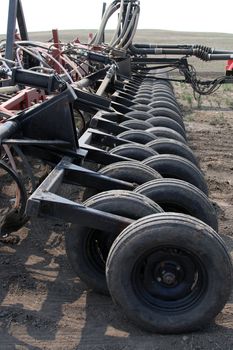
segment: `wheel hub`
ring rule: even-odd
[[[175,283],[176,281],[176,276],[172,273],[168,273],[170,272],[164,274],[162,279],[163,283],[168,284],[166,285],[171,285]]]
[[[180,264],[179,266],[176,262],[168,261],[165,261],[161,262],[155,266],[155,280],[160,283],[161,283],[166,287],[174,287],[182,279],[183,275],[183,269],[182,271]]]

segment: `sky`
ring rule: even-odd
[[[185,0],[141,0],[141,13],[138,28],[147,29],[163,29],[183,31],[218,32],[229,33],[233,33],[233,23],[232,16],[233,4],[232,0],[225,0],[221,2],[213,0],[193,0],[189,1]],[[21,0],[23,7],[27,23],[28,31],[38,31],[51,30],[52,28],[65,29],[94,29],[99,27],[101,15],[103,0]],[[0,34],[6,34],[8,6],[9,0],[0,0]],[[109,28],[115,28],[115,19],[109,23]],[[112,1],[107,0],[107,5]]]

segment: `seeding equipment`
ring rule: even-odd
[[[57,219],[70,223],[69,232],[65,232],[66,252],[76,274],[94,291],[110,295],[128,317],[140,327],[153,332],[166,333],[179,333],[200,329],[210,322],[222,309],[229,298],[232,282],[232,263],[224,243],[218,234],[217,214],[208,196],[207,184],[194,154],[188,145],[181,109],[176,98],[168,71],[177,70],[181,76],[178,80],[191,85],[197,94],[210,94],[222,84],[233,82],[229,62],[227,74],[213,80],[203,81],[197,80],[196,71],[188,62],[190,55],[205,60],[232,60],[233,51],[216,50],[198,45],[159,45],[133,44],[140,11],[139,0],[114,0],[107,9],[104,4],[100,30],[85,44],[76,39],[66,43],[60,42],[58,31],[53,30],[53,39],[46,43],[31,41],[28,35],[21,0],[10,0],[6,40],[0,41],[0,131],[1,153],[0,167],[1,183],[1,232],[2,240],[34,217]],[[59,193],[62,183],[84,188],[82,201],[74,201]],[[105,29],[110,16],[119,11],[117,27],[109,43],[105,42]],[[34,166],[37,159],[45,170],[39,179]],[[20,30],[16,34],[16,21]]]

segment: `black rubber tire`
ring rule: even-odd
[[[138,91],[135,95],[136,98],[136,95],[141,94],[152,94],[152,92],[151,88],[141,87],[143,88],[138,89]]]
[[[151,99],[149,98],[137,97],[135,98],[131,101],[135,103],[133,104],[138,104],[149,105],[151,103]]]
[[[157,91],[159,92],[153,92],[152,95],[152,101],[157,100],[161,99],[159,98],[164,98],[170,100],[168,101],[173,101],[177,103],[177,101],[174,95],[166,92],[161,92]]]
[[[167,138],[174,139],[181,142],[186,143],[186,139],[180,134],[174,130],[170,128],[166,127],[153,127],[146,130],[146,132],[148,132],[156,136],[157,138],[161,137]]]
[[[165,98],[170,100],[169,101],[173,102],[177,104],[178,104],[178,102],[176,98],[173,93],[167,90],[157,89],[158,90],[153,90],[152,95],[152,100],[151,102],[158,100],[161,98]]]
[[[156,88],[155,86],[152,90],[152,93],[165,92],[171,95],[172,96],[174,96],[174,94],[171,89],[170,89],[167,87],[156,86]]]
[[[141,162],[134,160],[136,161],[124,161],[113,163],[102,168],[98,172],[103,175],[108,176],[120,180],[132,183],[136,186],[157,178],[162,178],[162,176],[156,171],[150,167],[145,165]],[[83,195],[83,201],[94,195],[98,193],[98,190],[94,188],[87,188]]]
[[[170,91],[174,92],[173,91],[173,86],[171,82],[167,80],[168,81],[163,80],[160,80],[156,81],[153,85],[154,88],[158,86],[159,87],[166,87],[170,89]],[[168,77],[169,76],[165,77],[168,78]],[[164,76],[163,77],[164,79]]]
[[[97,230],[79,225],[73,224],[68,234],[66,234],[66,252],[70,263],[74,271],[87,286],[97,292],[104,294],[108,294],[108,288],[106,283],[105,270],[105,263],[110,247],[117,235],[117,233],[108,232],[104,233],[103,231]],[[103,192],[91,198],[84,203],[86,207],[106,212],[136,220],[139,218],[155,213],[163,212],[163,210],[156,204],[145,196],[137,194],[133,192],[118,190]]]
[[[154,116],[150,114],[150,113],[142,111],[131,111],[133,112],[129,112],[125,115],[128,117],[138,120],[142,120],[144,121]]]
[[[162,138],[158,138],[157,140],[152,141],[147,144],[146,145],[156,151],[160,154],[171,154],[179,156],[184,158],[190,161],[198,167],[199,167],[199,164],[193,152],[188,145],[173,139]]]
[[[167,95],[168,96],[162,96],[157,94],[156,96],[156,94],[150,99],[152,100],[151,103],[159,101],[166,102],[170,103],[176,106],[177,108],[178,106],[179,112],[180,110],[181,112],[180,107],[174,97],[174,99],[173,99]]]
[[[170,89],[166,87],[162,86],[162,88],[160,85],[160,87],[156,85],[155,85],[152,90],[152,92],[153,94],[158,92],[162,92],[167,93],[170,95],[171,95],[175,98],[176,98],[174,94],[173,90]]]
[[[122,161],[120,162],[113,163],[111,164],[106,166],[99,171],[102,175],[110,176],[111,177],[121,180],[133,183],[137,185],[139,185],[154,179],[161,178],[163,177],[155,170],[139,161]]]
[[[137,130],[145,130],[151,127],[153,127],[153,125],[146,121],[138,120],[129,120],[125,121],[119,124],[122,126],[124,126],[130,129]]]
[[[145,144],[151,141],[156,139],[156,136],[149,132],[140,130],[128,130],[119,134],[118,137],[123,139],[126,140],[136,142],[141,144]]]
[[[197,219],[183,214],[164,213],[156,214],[140,219],[126,228],[117,238],[114,242],[109,253],[106,265],[106,274],[109,290],[113,299],[122,309],[126,316],[143,329],[153,332],[167,334],[190,332],[201,329],[209,324],[223,308],[230,296],[233,281],[231,260],[224,243],[212,228]],[[167,278],[169,261],[174,268],[173,277],[173,287]],[[165,272],[165,278],[162,274],[161,270]]]
[[[159,107],[151,108],[149,111],[149,113],[153,114],[155,117],[156,115],[163,116],[169,116],[173,118],[174,117],[178,117],[178,121],[179,120],[181,119],[183,122],[183,117],[181,113],[170,109],[171,108],[164,107],[160,106],[162,107],[157,106]],[[149,105],[148,107],[150,107]]]
[[[153,83],[149,81],[143,81],[140,86],[139,89],[148,89],[153,87]]]
[[[125,157],[136,160],[141,161],[145,159],[154,155],[158,154],[158,153],[150,148],[140,144],[123,144],[112,149],[109,153]]]
[[[184,123],[181,115],[167,108],[159,107],[161,108],[151,109],[147,112],[151,114],[154,116],[161,116],[168,117],[174,120],[178,123],[184,128]]]
[[[188,182],[192,184],[197,187],[207,195],[208,195],[208,188],[203,174],[193,163],[182,157],[174,155],[169,155],[165,154],[163,155],[153,156],[143,161],[142,163],[147,165],[151,167],[160,173],[162,177],[169,178],[173,178],[183,180]]]
[[[138,93],[134,96],[134,100],[138,99],[139,98],[143,98],[150,99],[150,103],[152,98],[152,93],[140,92]]]
[[[160,80],[156,81],[155,82],[153,85],[153,88],[159,87],[163,88],[167,88],[171,91],[173,91],[173,87],[171,83],[169,81],[165,81]]]
[[[146,121],[156,127],[160,126],[162,127],[166,127],[172,129],[180,134],[187,140],[185,131],[182,126],[172,119],[167,117],[163,117],[155,116],[149,119]]]
[[[168,85],[167,82],[164,83],[160,81],[158,81],[153,84],[153,89],[157,89],[155,88],[161,89],[168,90],[172,92],[173,92],[173,88],[171,84],[170,85],[168,81]]]
[[[147,78],[143,79],[143,80],[140,85],[140,87],[149,87],[153,86],[153,81]]]
[[[135,190],[136,193],[140,193],[146,196],[151,199],[162,207],[165,212],[177,212],[190,215],[197,218],[210,226],[218,233],[218,225],[217,214],[215,209],[211,202],[208,198],[203,192],[193,185],[187,182],[181,180],[173,179],[156,179],[158,180],[153,180],[139,186]]]
[[[131,106],[130,105],[130,109],[134,110],[135,111],[139,111],[148,112],[150,109],[151,108],[146,105],[140,104],[135,104]]]
[[[165,101],[161,99],[162,100],[157,100],[150,103],[147,105],[152,108],[150,109],[159,108],[166,108],[172,110],[177,113],[177,114],[182,115],[182,113],[178,105],[173,102],[171,102]]]

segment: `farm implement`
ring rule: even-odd
[[[179,333],[197,330],[209,324],[223,308],[230,295],[232,283],[232,262],[224,242],[218,233],[217,213],[208,195],[208,187],[195,155],[188,145],[182,111],[176,98],[172,80],[180,81],[191,85],[197,94],[210,94],[222,84],[233,82],[231,62],[233,51],[217,50],[199,45],[160,45],[134,44],[133,40],[137,27],[140,9],[139,1],[115,0],[108,8],[104,5],[101,25],[99,30],[88,43],[81,43],[77,38],[70,42],[61,43],[57,29],[53,31],[51,42],[37,42],[29,40],[21,0],[10,0],[7,36],[0,44],[0,131],[1,153],[0,167],[1,195],[1,240],[6,239],[28,221],[36,217],[65,221],[71,225],[65,235],[67,256],[75,272],[88,287],[99,293],[110,295],[128,317],[141,328],[157,333]],[[198,79],[195,69],[187,62],[191,56],[204,60],[229,60],[226,74],[213,80],[203,81]],[[110,16],[119,11],[117,27],[109,43],[105,43],[105,28]],[[63,185],[82,189],[82,200],[74,200],[63,195],[60,190]],[[177,70],[180,74],[179,78],[169,76],[170,70]],[[20,30],[16,34],[16,21]]]

